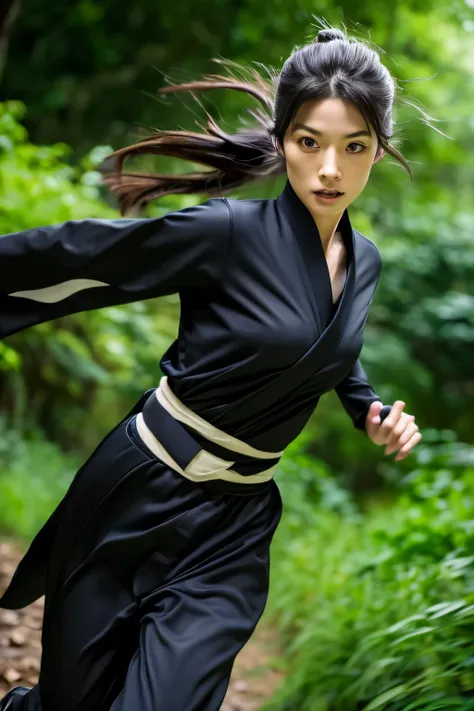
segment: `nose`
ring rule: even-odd
[[[321,162],[319,170],[319,177],[328,180],[339,180],[341,176],[341,172],[338,163],[336,151],[335,149],[330,149],[320,152],[321,158]]]

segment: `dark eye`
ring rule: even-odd
[[[309,137],[303,137],[299,142],[306,148],[311,148],[316,144],[315,140]],[[308,145],[307,142],[309,141],[309,142],[314,145]]]
[[[356,143],[352,143],[348,145],[351,146],[359,146],[361,150],[354,151],[350,151],[348,152],[354,153],[358,153],[362,152],[365,148],[366,147],[362,144]]]

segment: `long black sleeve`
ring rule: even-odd
[[[361,363],[360,359],[357,359],[347,376],[334,388],[344,408],[353,421],[354,427],[361,430],[366,431],[365,422],[368,411],[372,402],[381,400],[371,386],[368,381],[367,375]],[[376,270],[376,280],[374,289],[367,310],[364,322],[365,323],[369,313],[368,309],[373,300],[378,283],[380,279],[382,267],[382,260],[379,251],[375,245],[371,242],[371,247],[375,250]]]
[[[370,385],[363,367],[358,359],[347,376],[335,389],[338,396],[344,408],[352,419],[355,427],[365,431],[365,422],[368,411],[372,402],[381,400]]]
[[[171,213],[159,218],[127,219],[86,219],[0,236],[0,339],[36,324],[74,313],[151,298],[177,292],[184,288],[209,286],[221,274],[230,239],[230,216],[227,202],[221,198],[214,198],[202,204]]]

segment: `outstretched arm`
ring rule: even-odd
[[[338,396],[343,406],[352,419],[355,427],[365,431],[366,416],[372,402],[381,400],[370,385],[367,378],[365,371],[358,359],[347,376],[335,389]]]
[[[199,205],[174,212],[159,218],[129,219],[86,219],[0,236],[0,338],[45,321],[82,311],[143,300],[176,292],[188,287],[206,287],[219,275],[227,250],[230,236],[228,206],[224,199],[216,198]]]

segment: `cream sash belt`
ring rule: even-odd
[[[249,475],[243,475],[230,469],[235,461],[227,461],[208,452],[203,449],[189,462],[186,469],[182,469],[147,426],[141,412],[137,414],[136,422],[138,434],[144,443],[154,454],[171,468],[191,480],[196,482],[217,479],[245,484],[254,484],[268,481],[273,478],[277,464],[260,472]],[[162,376],[158,387],[150,397],[156,397],[161,405],[173,417],[208,440],[233,452],[261,460],[280,458],[283,452],[268,452],[259,450],[213,426],[184,405],[171,390],[166,376]]]

